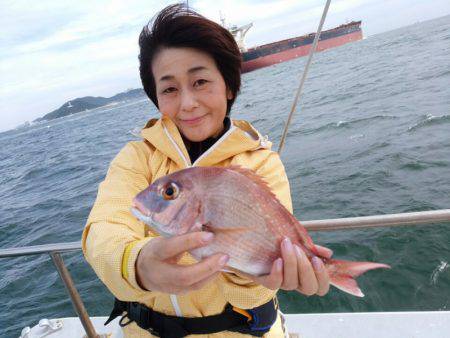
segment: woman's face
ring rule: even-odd
[[[231,92],[227,89],[223,77],[217,68],[213,58],[204,52],[191,48],[164,48],[155,55],[152,64],[152,70],[156,85],[156,92],[160,112],[171,119],[175,123],[182,134],[191,141],[198,142],[219,134],[223,129],[223,121],[225,117],[227,108],[227,100],[232,98]]]

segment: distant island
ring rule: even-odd
[[[46,121],[82,112],[88,110],[100,107],[116,102],[138,98],[145,97],[145,93],[143,89],[130,89],[125,92],[119,93],[113,96],[108,98],[102,97],[94,97],[90,96],[79,98],[74,99],[69,101],[65,103],[59,108],[33,121],[34,122]]]

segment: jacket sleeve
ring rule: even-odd
[[[82,236],[82,247],[85,258],[102,281],[117,298],[124,301],[133,301],[151,298],[152,292],[141,289],[135,279],[135,262],[139,251],[152,237],[146,237],[146,225],[142,222],[137,220],[130,212],[131,201],[137,193],[146,188],[151,180],[148,168],[148,158],[151,151],[148,147],[138,142],[129,142],[120,152],[111,163],[105,179],[99,186],[97,198],[92,209]]]
[[[243,309],[250,309],[266,303],[276,295],[277,290],[271,290],[248,279],[233,273],[222,273],[221,276],[223,283],[220,283],[224,296],[228,302],[237,307]],[[287,209],[292,213],[292,204],[288,179],[283,165],[279,157],[278,153],[268,150],[262,150],[257,154],[251,156],[262,156],[264,160],[258,161],[259,165],[253,170],[267,182],[272,191]]]

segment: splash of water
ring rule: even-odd
[[[441,261],[439,265],[435,268],[431,275],[430,280],[430,284],[432,285],[436,285],[438,280],[439,275],[443,272],[450,267],[449,263],[444,261]]]
[[[363,134],[354,134],[356,135],[351,135],[350,138],[352,140],[357,140],[365,137],[365,135]]]
[[[140,133],[142,129],[143,128],[137,127],[136,127],[131,130],[129,130],[129,133],[135,137],[139,138],[140,140],[141,136]]]

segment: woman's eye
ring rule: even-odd
[[[166,88],[164,91],[163,89],[163,93],[171,93],[176,91],[176,88],[174,87],[168,87],[170,88]]]
[[[208,81],[204,79],[201,79],[197,80],[194,84],[194,86],[201,86],[207,83]]]

